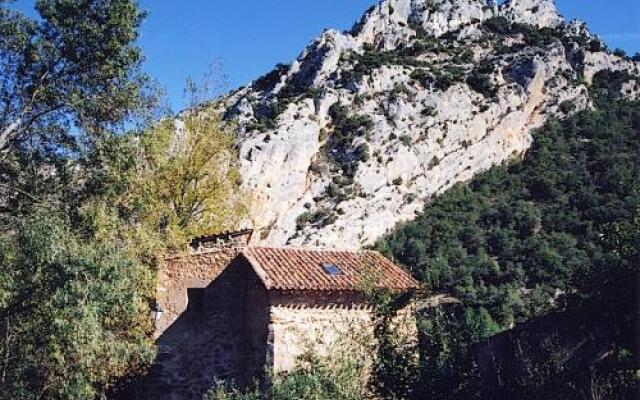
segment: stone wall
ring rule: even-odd
[[[245,305],[249,268],[238,255],[245,246],[250,235],[236,235],[232,233],[201,238],[192,253],[167,258],[158,272],[157,303],[163,312],[156,321],[156,341],[158,353],[141,394],[134,398],[161,400],[198,400],[219,381],[236,380],[243,375],[245,352],[248,347],[246,334]]]
[[[239,252],[246,248],[252,237],[253,232],[250,228],[242,231],[228,232],[196,238],[191,241],[191,247],[194,253],[201,253],[209,251],[222,250],[235,250]]]
[[[237,255],[238,251],[234,249],[222,249],[204,253],[183,255],[167,259],[158,272],[157,302],[163,313],[156,321],[156,337],[158,337],[184,313],[188,306],[188,297],[189,289],[205,289],[214,281]]]
[[[273,352],[270,366],[276,374],[293,370],[298,366],[300,357],[310,351],[319,356],[330,356],[337,351],[356,357],[364,363],[365,373],[369,373],[369,368],[375,357],[377,344],[375,337],[375,315],[371,306],[366,304],[362,297],[352,293],[289,293],[273,292],[271,296],[270,331],[269,341]],[[394,334],[394,339],[398,346],[410,348],[417,343],[417,332],[412,302],[399,309],[391,321],[391,329]]]
[[[243,376],[245,352],[248,347],[246,335],[245,307],[247,270],[237,257],[205,288],[194,288],[202,290],[201,307],[186,306],[175,320],[166,326],[156,339],[158,354],[152,366],[147,387],[146,399],[163,400],[201,400],[203,395],[219,382],[237,380]]]
[[[251,270],[248,275],[247,283],[245,313],[246,345],[244,363],[244,369],[242,379],[245,382],[250,382],[255,378],[261,376],[264,371],[266,365],[270,364],[271,356],[273,352],[269,344],[269,326],[270,316],[269,293],[255,273]],[[245,263],[247,269],[251,269],[245,260],[241,261]]]

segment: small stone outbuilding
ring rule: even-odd
[[[418,288],[418,283],[409,274],[375,251],[343,251],[324,249],[250,247],[251,230],[221,234],[195,240],[193,254],[167,258],[159,273],[156,327],[158,355],[151,372],[148,394],[160,399],[198,399],[218,382],[233,380],[241,384],[258,377],[267,369],[275,374],[296,368],[299,356],[308,351],[326,354],[356,337],[373,337],[374,321],[373,309],[362,293],[363,286],[388,289],[397,293],[409,293]],[[396,323],[408,343],[417,340],[411,301],[397,313]]]

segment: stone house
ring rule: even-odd
[[[298,357],[308,350],[322,354],[355,338],[357,330],[359,337],[373,337],[373,309],[362,293],[363,284],[409,294],[418,287],[418,283],[406,272],[375,251],[361,252],[313,249],[250,247],[251,230],[231,232],[193,240],[193,254],[168,257],[159,272],[156,313],[156,336],[158,355],[150,375],[149,395],[162,399],[200,399],[204,393],[218,382],[232,380],[242,383],[261,375],[266,369],[276,374],[296,368]],[[395,325],[401,327],[406,343],[414,343],[417,337],[411,302],[407,301],[397,314]]]

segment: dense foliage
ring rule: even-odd
[[[299,359],[299,367],[293,372],[269,378],[271,381],[268,388],[260,388],[256,385],[250,389],[241,390],[232,384],[222,385],[212,390],[205,396],[204,400],[289,400],[293,399],[306,400],[360,400],[366,398],[370,395],[364,373],[366,357],[358,357],[359,351],[342,343],[326,357],[319,357],[310,350]],[[359,327],[354,327],[355,331]]]
[[[126,249],[114,242],[92,241],[88,243],[77,238],[71,233],[69,223],[62,218],[41,211],[17,221],[13,235],[3,237],[0,261],[0,319],[0,351],[2,362],[0,366],[0,397],[10,399],[80,399],[101,398],[117,379],[140,370],[152,359],[154,352],[150,334],[153,328],[149,317],[149,299],[153,294],[151,271],[128,254]]]
[[[559,299],[558,293],[571,294],[575,292],[575,275],[589,271],[606,262],[607,255],[599,238],[606,224],[630,220],[640,201],[640,167],[637,157],[640,147],[640,112],[636,104],[619,103],[607,111],[585,112],[566,122],[553,121],[535,135],[535,141],[523,162],[507,166],[497,166],[475,179],[470,185],[460,184],[433,202],[418,219],[405,225],[387,239],[380,242],[379,247],[407,266],[435,291],[451,293],[467,304],[485,308],[500,326],[507,327],[516,321],[543,313],[553,306],[549,299]]]
[[[224,230],[238,225],[246,213],[247,201],[240,191],[240,176],[237,164],[237,153],[234,147],[233,136],[221,126],[221,122],[216,115],[204,112],[199,114],[193,113],[182,116],[177,124],[170,120],[163,121],[131,139],[139,140],[139,145],[130,146],[138,151],[135,159],[124,165],[137,165],[136,173],[129,183],[128,190],[123,193],[118,204],[121,218],[126,218],[128,225],[142,228],[142,234],[152,235],[146,239],[156,242],[159,247],[180,247],[192,238]],[[125,172],[118,168],[117,173]],[[122,165],[119,161],[116,166]]]
[[[5,212],[20,211],[30,204],[47,196],[57,196],[70,173],[66,158],[94,148],[96,140],[115,131],[122,131],[126,121],[132,122],[154,97],[147,78],[140,70],[142,55],[135,42],[140,24],[144,16],[134,0],[83,1],[79,0],[37,0],[35,6],[40,18],[30,18],[10,8],[11,0],[1,0],[0,5],[0,138],[0,192],[5,198]]]
[[[197,112],[181,116],[181,129],[177,130],[155,101],[158,93],[148,91],[147,79],[140,71],[141,52],[134,44],[143,15],[134,0],[38,0],[35,5],[40,17],[32,19],[10,8],[7,1],[0,0],[0,225],[0,397],[16,399],[83,399],[104,398],[126,381],[146,370],[154,355],[150,309],[155,295],[155,261],[169,248],[183,248],[190,237],[214,230],[232,229],[245,210],[238,198],[239,178],[232,138],[214,114],[197,107]],[[204,94],[191,87],[192,100],[202,104]]]
[[[593,87],[599,95],[596,111],[584,111],[565,121],[551,121],[534,135],[534,144],[521,162],[495,167],[477,177],[469,184],[460,184],[433,201],[416,220],[405,224],[387,238],[378,243],[378,248],[413,271],[432,291],[449,294],[462,303],[456,307],[444,307],[426,310],[421,323],[425,340],[422,350],[425,368],[423,386],[430,388],[425,395],[446,397],[458,393],[468,394],[474,387],[463,386],[473,382],[474,369],[466,355],[470,345],[523,321],[554,311],[570,309],[595,298],[601,304],[609,286],[637,279],[638,265],[637,255],[622,262],[608,243],[612,231],[632,232],[640,201],[640,104],[618,100]],[[627,303],[620,313],[634,316],[634,306]],[[638,246],[637,237],[627,233],[627,245]],[[622,265],[627,265],[626,275],[617,274]],[[603,76],[594,79],[605,86]],[[622,297],[620,290],[613,298]]]

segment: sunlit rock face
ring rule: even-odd
[[[583,23],[565,23],[551,0],[513,0],[500,5],[479,0],[385,0],[367,12],[350,32],[324,31],[291,65],[282,65],[249,85],[222,98],[218,105],[222,114],[236,125],[244,186],[251,197],[251,222],[261,243],[277,245],[306,245],[354,248],[370,244],[402,221],[412,220],[434,196],[488,168],[521,156],[530,147],[533,132],[551,116],[561,117],[589,106],[588,91],[595,74],[604,69],[628,71],[630,79],[623,87],[627,96],[638,96],[639,64],[601,50]]]

